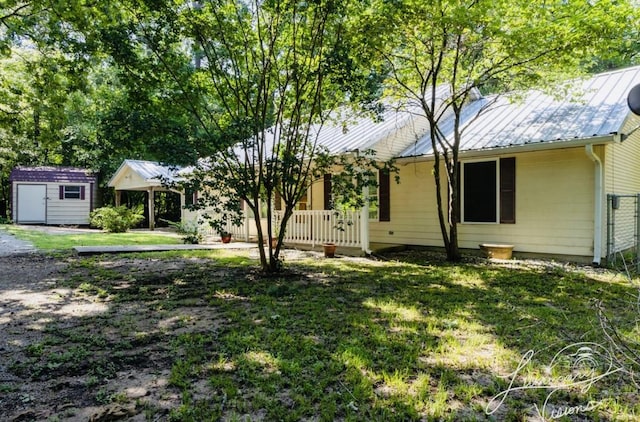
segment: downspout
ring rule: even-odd
[[[594,202],[594,230],[593,247],[594,249],[593,264],[600,265],[601,260],[602,242],[602,209],[603,187],[603,165],[601,160],[593,149],[593,144],[585,145],[585,151],[587,155],[595,164]]]

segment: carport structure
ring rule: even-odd
[[[155,227],[154,214],[155,216],[154,203],[155,192],[173,192],[180,193],[179,191],[173,190],[163,185],[163,181],[165,182],[175,181],[180,168],[175,167],[165,166],[155,162],[147,161],[126,159],[108,182],[108,186],[115,189],[115,198],[116,206],[121,205],[121,191],[142,191],[147,192],[149,229],[153,231]]]

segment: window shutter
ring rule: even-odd
[[[59,199],[62,200],[64,199],[64,187],[65,186],[61,185],[59,187]]]
[[[390,176],[388,171],[379,170],[379,174],[378,201],[378,209],[379,221],[383,221],[386,222],[390,221]]]
[[[500,159],[500,223],[507,224],[515,224],[515,176],[515,158],[504,158]]]
[[[324,177],[324,210],[328,210],[332,209],[331,199],[332,197],[331,192],[332,194],[332,185],[331,174],[325,174]]]
[[[85,200],[85,187],[83,184],[80,188],[80,198],[81,200]]]

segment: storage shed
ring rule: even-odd
[[[21,224],[76,225],[88,225],[90,220],[90,212],[94,209],[96,194],[96,178],[88,169],[69,167],[63,167],[42,166],[40,167],[15,167],[10,174],[10,180],[12,192],[11,199],[11,209],[13,222]]]

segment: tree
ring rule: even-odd
[[[203,142],[209,147],[184,186],[204,192],[193,207],[212,208],[211,224],[222,232],[229,221],[238,223],[242,200],[254,218],[257,225],[261,267],[272,273],[280,268],[279,253],[286,225],[296,205],[314,178],[334,167],[349,173],[355,182],[354,191],[376,184],[373,170],[385,164],[377,164],[364,153],[332,158],[316,142],[321,126],[344,104],[370,100],[368,88],[375,87],[376,78],[363,71],[350,51],[348,15],[353,4],[335,0],[309,2],[289,0],[251,1],[210,0],[197,3],[176,3],[171,1],[148,3],[122,1],[120,19],[105,21],[100,30],[102,43],[118,65],[129,70],[137,79],[159,84],[167,99],[187,110],[199,124]],[[278,228],[273,226],[273,204],[276,196],[283,202],[283,215]],[[277,235],[278,243],[274,249],[268,241],[266,251],[262,242]],[[265,231],[260,223],[262,217],[268,222]],[[356,204],[363,204],[363,199],[350,198]]]
[[[434,159],[433,171],[436,188],[436,201],[440,228],[448,260],[459,261],[457,200],[460,140],[464,130],[461,119],[463,108],[476,90],[510,92],[534,86],[543,87],[577,74],[588,59],[625,41],[619,35],[619,27],[626,25],[638,27],[638,14],[629,2],[605,0],[598,1],[582,0],[567,2],[504,0],[404,0],[374,2],[374,13],[381,18],[377,26],[368,24],[363,29],[373,49],[380,53],[390,70],[389,93],[417,105],[428,121]],[[453,115],[454,129],[452,137],[448,137],[440,130],[439,123]]]

